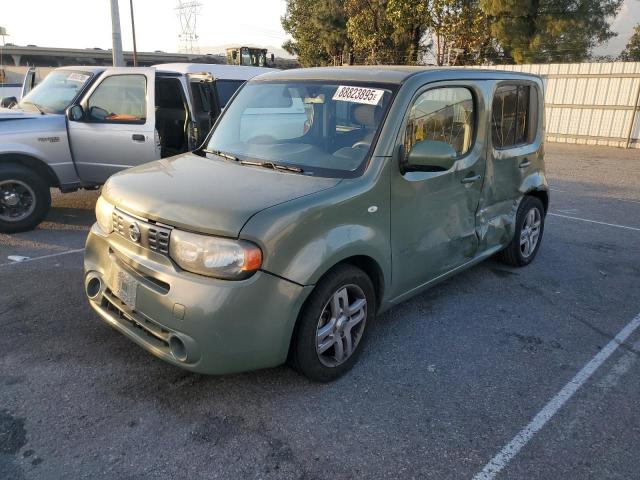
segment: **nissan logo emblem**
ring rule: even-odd
[[[139,226],[137,223],[138,222],[134,222],[129,225],[129,237],[131,241],[136,243],[140,241],[141,236],[141,232]]]

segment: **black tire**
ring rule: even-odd
[[[329,382],[338,378],[351,369],[356,362],[363,348],[371,323],[375,316],[376,295],[372,281],[363,271],[356,267],[346,264],[337,266],[325,275],[318,283],[305,304],[300,314],[292,340],[289,363],[292,367],[312,381],[321,382]],[[316,347],[316,337],[321,317],[334,294],[342,289],[343,286],[363,294],[366,304],[363,314],[362,330],[355,335],[359,335],[352,352],[343,362],[333,366],[328,366],[324,363],[334,346],[330,347],[327,356],[323,354],[324,362],[321,359]],[[349,330],[356,330],[356,326]]]
[[[4,218],[4,216],[9,216],[7,208],[3,203],[3,198],[0,198],[0,233],[12,233],[30,230],[36,227],[45,217],[50,209],[51,201],[50,189],[48,183],[38,173],[24,166],[11,164],[0,165],[0,196],[2,191],[3,186],[12,181],[26,185],[33,193],[33,207],[30,213],[26,217],[15,220]]]
[[[525,196],[520,205],[516,217],[516,222],[514,236],[509,245],[496,256],[499,261],[515,267],[522,267],[527,265],[533,261],[539,250],[542,241],[544,229],[545,215],[543,204],[538,198],[530,196]],[[529,254],[525,255],[522,250],[521,241],[520,242],[523,227],[528,214],[533,209],[537,210],[540,221],[539,232],[535,246]]]

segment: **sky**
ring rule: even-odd
[[[5,41],[19,45],[34,45],[51,47],[84,48],[97,47],[107,49],[111,47],[110,0],[0,0],[0,26],[4,26],[9,34]],[[205,53],[211,53],[205,47],[239,43],[279,48],[287,37],[280,24],[280,17],[285,13],[286,0],[199,0],[202,5],[197,27],[199,43]],[[179,0],[133,0],[135,15],[138,51],[155,51],[176,52],[178,47],[179,20],[175,9]],[[617,55],[625,46],[632,32],[633,26],[640,21],[640,0],[625,0],[625,4],[613,23],[613,28],[620,34],[607,44],[597,48],[593,53]],[[123,46],[124,50],[132,50],[129,0],[119,0]]]
[[[9,34],[5,42],[21,45],[33,44],[39,46],[77,48],[111,48],[110,0],[0,0],[0,26],[4,26]],[[199,0],[202,5],[197,26],[200,47],[238,43],[280,47],[287,37],[280,24],[280,19],[286,8],[285,0]],[[175,9],[179,0],[133,0],[135,17],[137,47],[139,51],[154,51],[177,52],[178,46],[179,20]],[[119,4],[123,49],[132,50],[132,42],[129,0],[119,0]]]

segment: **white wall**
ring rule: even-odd
[[[497,69],[533,73],[543,77],[545,85],[546,123],[547,141],[555,142],[626,147],[630,127],[631,131],[630,148],[640,148],[640,105],[638,101],[638,92],[640,92],[640,62],[613,62],[608,63],[554,64],[511,65],[490,67]]]

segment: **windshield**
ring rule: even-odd
[[[248,82],[227,107],[224,114],[209,140],[206,150],[221,152],[242,160],[255,160],[298,167],[308,174],[344,177],[355,176],[367,157],[390,102],[392,93],[390,89],[369,85],[346,85],[310,82],[275,83]]]
[[[46,113],[63,113],[82,88],[87,82],[91,78],[92,74],[88,72],[65,70],[55,70],[48,75],[41,83],[24,97],[18,104],[19,108],[30,109],[34,108]]]

